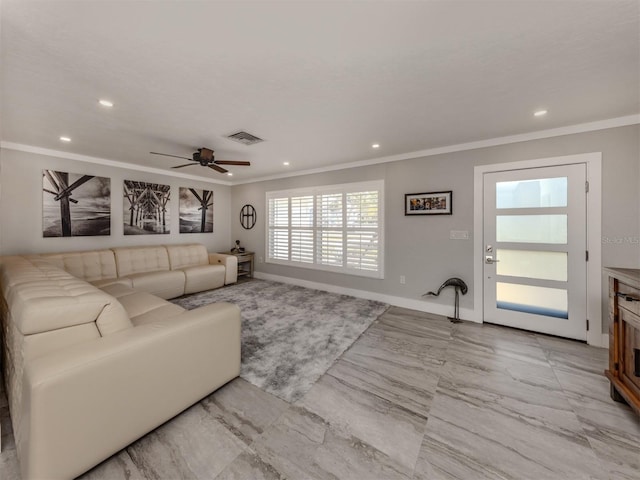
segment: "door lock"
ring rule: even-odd
[[[485,259],[485,263],[488,264],[493,264],[499,262],[499,260],[495,259],[491,256],[486,256]]]

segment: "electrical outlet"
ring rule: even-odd
[[[401,275],[400,278],[400,284],[404,285],[405,283],[406,285],[406,279],[404,275]]]

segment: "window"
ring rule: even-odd
[[[383,198],[384,182],[375,181],[272,192],[266,194],[268,208],[267,251],[267,262],[346,273],[383,279]]]

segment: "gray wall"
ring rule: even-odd
[[[363,167],[235,186],[231,187],[124,169],[3,149],[0,154],[0,254],[70,251],[125,245],[201,242],[211,251],[228,250],[236,238],[259,258],[265,254],[265,191],[379,179],[385,180],[385,278],[381,280],[257,262],[256,271],[416,300],[450,276],[460,276],[470,285],[470,292],[461,298],[462,308],[473,309],[473,174],[475,166],[590,152],[603,152],[603,186],[602,251],[603,265],[640,268],[640,178],[639,125],[612,129]],[[107,237],[42,238],[42,210],[41,171],[45,168],[110,177],[112,182],[112,235]],[[167,183],[172,189],[171,235],[123,236],[122,231],[122,183],[124,179]],[[180,185],[214,189],[214,234],[178,234],[178,201],[177,190]],[[453,216],[407,217],[403,215],[404,193],[453,190]],[[240,209],[246,202],[255,205],[259,219],[254,230],[243,230],[238,218]],[[449,230],[469,230],[471,240],[449,240]],[[430,301],[451,305],[451,292]],[[406,276],[406,285],[400,285],[400,275]]]
[[[1,149],[0,154],[0,255],[86,250],[116,246],[176,243],[202,243],[211,251],[221,251],[230,249],[230,186],[221,185],[126,169],[11,150]],[[111,178],[111,236],[56,238],[42,238],[42,169],[53,169],[72,173],[98,175]],[[167,184],[171,186],[170,215],[170,234],[160,235],[123,235],[123,183],[125,179]],[[178,189],[184,187],[205,188],[214,191],[214,233],[179,234],[178,201]]]
[[[380,280],[258,262],[255,269],[261,272],[418,300],[425,291],[437,288],[444,279],[455,275],[463,278],[470,286],[470,292],[461,298],[461,307],[473,309],[473,223],[474,219],[473,186],[474,166],[592,152],[603,152],[603,179],[602,257],[604,266],[622,266],[640,268],[640,200],[638,180],[640,176],[639,145],[640,127],[637,125],[420,158],[371,166],[241,185],[232,187],[232,236],[240,240],[247,249],[255,251],[258,258],[265,258],[265,192],[314,185],[324,185],[378,179],[385,179],[385,278]],[[407,217],[403,215],[404,193],[453,190],[453,216]],[[259,214],[255,229],[247,231],[240,226],[237,216],[242,205],[253,204]],[[449,240],[449,230],[469,230],[471,240]],[[450,305],[451,297],[446,295],[432,301]],[[406,285],[400,285],[399,276],[406,275]],[[602,322],[606,327],[607,320],[605,315]]]

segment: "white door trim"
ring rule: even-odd
[[[590,323],[590,327],[587,333],[587,344],[605,347],[602,343],[602,308],[601,304],[602,290],[601,231],[602,205],[602,152],[597,152],[487,165],[479,165],[474,168],[474,313],[472,320],[479,323],[483,323],[483,240],[484,236],[483,227],[483,177],[485,173],[581,163],[586,164],[586,173],[589,184],[589,193],[587,197],[587,248],[589,252],[589,261],[587,265],[587,317]]]

